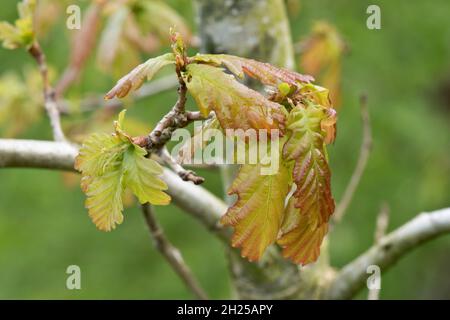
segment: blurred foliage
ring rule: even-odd
[[[315,77],[316,82],[329,89],[331,101],[333,102],[333,106],[336,110],[341,104],[341,67],[343,54],[346,49],[346,45],[337,30],[331,25],[323,21],[315,22],[311,33],[300,45],[299,65],[302,71]]]
[[[30,48],[35,38],[35,34],[33,29],[34,17],[34,13],[36,4],[36,0],[27,0],[18,3],[17,6],[19,18],[15,20],[14,25],[9,23],[5,21],[0,22],[0,40],[3,41],[3,47],[9,49],[15,49],[21,47]]]
[[[335,27],[351,48],[351,52],[342,59],[341,80],[341,101],[337,140],[329,149],[333,175],[331,185],[338,201],[355,166],[361,139],[361,129],[358,98],[363,91],[368,94],[373,128],[374,144],[367,169],[343,223],[333,230],[330,240],[332,265],[340,267],[372,245],[376,218],[381,202],[386,201],[391,206],[390,231],[422,212],[450,205],[450,107],[447,100],[435,96],[450,91],[445,79],[450,79],[450,23],[448,17],[450,3],[446,0],[416,2],[400,1],[317,0],[313,1],[288,1],[299,11],[291,16],[293,40],[304,39],[319,19]],[[83,204],[84,198],[79,188],[69,189],[64,187],[62,175],[58,172],[32,169],[0,169],[0,298],[193,298],[174,272],[153,247],[139,209],[135,206],[125,209],[128,219],[117,231],[107,234],[98,232],[90,221]],[[449,258],[450,236],[445,236],[420,247],[404,258],[383,275],[381,298],[450,298]],[[213,238],[193,219],[171,204],[158,210],[157,214],[170,239],[180,248],[194,272],[213,298],[229,297],[230,286],[222,244]],[[23,100],[27,108],[43,110],[38,95],[27,104],[37,85],[24,84],[30,79],[28,75],[21,76],[25,65],[33,65],[26,52],[0,50],[0,66],[1,88],[9,81],[22,90],[28,89],[26,98],[22,93],[16,99]],[[57,74],[63,73],[71,49],[69,39],[74,31],[65,28],[64,5],[62,14],[42,13],[42,17],[56,19],[39,40]],[[64,95],[68,101],[77,101],[86,94],[107,92],[117,80],[117,76],[101,73],[94,54],[88,61],[80,80]],[[126,114],[150,127],[169,110],[176,98],[176,91],[160,94],[135,103]],[[21,138],[52,139],[47,117],[38,117],[14,134]],[[163,2],[176,10],[190,28],[195,30],[192,3],[185,0],[171,0]],[[66,268],[72,264],[80,265],[82,274],[82,290],[66,290]],[[369,4],[378,4],[381,8],[382,30],[366,29],[366,9]],[[199,171],[206,179],[205,187],[219,196],[223,194],[217,172]],[[2,4],[1,20],[13,21],[17,18],[16,1],[8,1]],[[91,115],[79,114],[74,117],[63,117],[66,128],[74,123],[83,124]],[[7,84],[0,97],[0,110],[10,103],[13,90]],[[1,136],[5,137],[5,129],[17,120],[9,118],[1,126]],[[139,50],[139,60],[144,61],[154,55]],[[88,7],[90,1],[79,1],[83,11]],[[367,297],[364,291],[357,298]]]
[[[42,80],[38,70],[34,68],[28,67],[24,70],[22,77],[22,72],[15,73],[10,70],[0,75],[0,132],[2,137],[10,138],[15,136],[27,129],[29,125],[38,120],[43,113],[43,107]]]

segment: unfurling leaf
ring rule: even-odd
[[[238,199],[234,205],[228,209],[227,213],[221,219],[221,224],[233,226],[235,229],[232,239],[232,245],[236,247],[242,247],[241,255],[252,261],[258,260],[270,244],[274,243],[277,237],[282,220],[284,208],[284,200],[289,190],[290,173],[287,167],[280,163],[278,173],[271,175],[260,175],[261,165],[259,164],[253,165],[247,164],[242,166],[228,193],[231,194],[237,194]]]
[[[283,248],[282,255],[295,263],[304,265],[316,261],[319,256],[321,244],[328,230],[328,223],[324,223],[319,226],[314,226],[311,222],[311,216],[301,214],[299,209],[294,206],[295,198],[291,197],[286,208],[279,238],[276,243]]]
[[[290,137],[284,146],[283,151],[283,155],[287,161],[294,160],[293,178],[297,188],[293,196],[295,197],[295,207],[300,209],[301,214],[309,217],[309,223],[314,229],[327,222],[334,211],[334,201],[331,194],[331,184],[330,186],[331,174],[328,165],[325,144],[325,132],[322,130],[321,123],[328,118],[328,109],[321,106],[311,103],[305,107],[301,105],[296,106],[291,112],[287,121],[287,129],[292,132]]]
[[[215,55],[213,54],[198,54],[192,58],[199,62],[204,62],[219,66],[221,65],[225,66],[228,70],[242,79],[245,74],[260,81],[264,84],[276,87],[280,83],[284,82],[290,85],[296,86],[300,83],[308,83],[314,80],[313,76],[299,74],[299,73],[282,68],[277,67],[270,64],[250,59],[230,55],[220,54]]]
[[[115,97],[122,98],[126,96],[132,90],[136,90],[140,88],[146,78],[150,81],[156,73],[163,67],[167,65],[175,63],[175,59],[173,53],[168,53],[163,55],[150,59],[134,68],[132,71],[120,79],[114,87],[106,94],[105,99],[111,99]]]
[[[123,130],[123,124],[124,112],[122,111],[115,125],[116,131],[114,135],[102,134],[94,134],[85,140],[76,159],[75,168],[82,173],[81,187],[87,196],[85,205],[93,222],[101,231],[110,231],[123,221],[123,194],[128,187],[138,198],[141,203],[149,202],[156,205],[164,205],[170,203],[170,197],[162,191],[167,189],[166,185],[158,176],[162,174],[162,168],[153,160],[145,157],[146,150],[132,143],[130,138]]]
[[[189,91],[194,98],[200,110],[204,116],[209,115],[210,111],[215,111],[217,117],[223,129],[265,129],[269,131],[273,129],[278,129],[282,132],[285,117],[282,106],[267,99],[264,96],[240,83],[231,75],[224,73],[221,69],[211,66],[203,64],[188,64],[187,71],[184,76],[187,87]]]
[[[7,22],[0,22],[0,40],[3,41],[3,46],[8,49],[15,49],[20,47],[24,47],[28,49],[33,44],[35,35],[33,28],[33,16],[35,8],[36,2],[35,0],[24,0],[18,3],[17,6],[19,14],[19,19],[16,20],[14,25]]]

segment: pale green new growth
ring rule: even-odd
[[[19,15],[19,19],[17,19],[13,25],[7,22],[0,22],[0,40],[3,41],[3,46],[8,49],[15,49],[20,47],[24,47],[28,49],[33,44],[35,35],[33,29],[33,17],[35,6],[35,0],[24,0],[17,5]]]
[[[76,159],[75,168],[82,173],[82,188],[88,197],[85,204],[91,218],[99,230],[108,231],[114,229],[116,224],[122,223],[123,219],[122,213],[123,209],[122,198],[124,191],[128,188],[136,195],[141,203],[147,202],[157,205],[167,205],[170,201],[170,197],[161,190],[167,190],[167,186],[158,176],[162,174],[162,168],[153,160],[146,157],[146,150],[137,145],[133,144],[130,138],[123,130],[124,110],[115,124],[116,131],[114,135],[100,134],[93,134],[85,141]]]

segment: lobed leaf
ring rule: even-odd
[[[314,80],[313,76],[299,74],[299,73],[282,68],[277,67],[270,64],[251,59],[244,58],[231,55],[221,54],[213,55],[215,54],[198,54],[192,58],[193,60],[199,62],[206,62],[218,66],[223,65],[231,72],[242,79],[245,74],[260,81],[264,84],[276,87],[279,84],[284,82],[296,86],[300,83],[308,83]]]
[[[93,178],[87,186],[86,189],[86,194],[87,198],[85,202],[85,206],[88,210],[90,217],[99,230],[104,231],[110,231],[115,228],[115,225],[123,223],[123,217],[122,213],[123,209],[122,199],[124,191],[123,185],[123,176],[119,165],[118,167],[98,177]]]
[[[311,220],[311,216],[301,214],[299,209],[295,207],[295,197],[290,197],[285,213],[277,244],[283,248],[282,255],[297,264],[305,265],[316,261],[320,253],[320,247],[323,240],[328,231],[328,223],[324,223],[318,226],[314,226],[314,224]]]
[[[29,48],[33,44],[35,35],[33,28],[33,15],[35,10],[36,2],[35,0],[24,0],[18,3],[17,7],[19,15],[19,19],[16,20],[14,25],[7,22],[0,22],[0,40],[3,41],[3,46],[8,49],[15,49],[21,47]]]
[[[238,199],[234,205],[230,207],[225,215],[221,218],[221,223],[225,225],[229,225],[235,228],[232,240],[232,246],[237,247],[242,247],[241,255],[252,261],[258,260],[269,245],[275,242],[281,224],[284,207],[284,200],[289,190],[289,172],[286,166],[280,164],[279,170],[276,174],[270,175],[260,175],[261,164],[252,165],[248,164],[242,166],[228,193],[231,194],[237,194]]]
[[[327,108],[322,107],[311,103],[307,107],[300,105],[296,106],[291,112],[287,121],[287,129],[292,132],[290,137],[283,149],[283,154],[286,160],[295,160],[293,176],[297,188],[294,193],[295,201],[295,207],[300,209],[301,214],[309,217],[310,224],[315,228],[327,222],[334,210],[334,201],[331,194],[331,184],[330,186],[331,174],[328,165],[325,146],[325,132],[322,131],[321,122],[327,118]]]
[[[279,129],[283,131],[285,118],[282,106],[267,99],[264,96],[240,83],[231,75],[224,73],[221,69],[211,66],[203,64],[188,64],[187,71],[184,75],[185,80],[188,90],[194,98],[202,114],[208,116],[211,110],[215,111],[217,117],[223,129],[231,128],[234,129],[265,129],[269,131],[273,129]]]
[[[85,205],[93,222],[101,231],[110,231],[123,221],[123,195],[128,187],[136,195],[141,203],[149,202],[156,205],[164,205],[170,203],[170,197],[162,191],[168,187],[159,177],[163,169],[153,160],[146,157],[146,150],[132,143],[131,139],[123,130],[124,112],[120,113],[118,121],[115,123],[116,133],[112,135],[104,134],[93,134],[84,141],[75,162],[75,168],[82,172],[81,186],[87,197]]]
[[[137,196],[141,204],[148,202],[155,205],[166,205],[170,203],[171,198],[161,190],[167,190],[167,184],[157,177],[163,173],[162,167],[155,161],[145,157],[147,152],[142,148],[134,144],[132,148],[128,149],[124,156],[123,167],[125,180],[124,181],[125,185],[131,189],[133,193]]]
[[[150,81],[156,73],[163,67],[167,65],[175,63],[175,59],[173,53],[168,53],[163,55],[150,59],[134,68],[132,71],[120,79],[114,87],[106,94],[105,99],[111,99],[115,97],[122,98],[126,96],[132,90],[136,90],[140,88],[146,78]]]

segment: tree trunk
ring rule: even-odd
[[[283,0],[197,0],[196,5],[202,51],[209,53],[226,53],[259,60],[290,69],[295,69],[293,49],[289,25]],[[244,299],[289,299],[302,298],[309,299],[320,298],[324,296],[324,290],[334,274],[333,269],[329,266],[326,248],[324,244],[320,260],[312,266],[300,269],[281,257],[279,248],[274,246],[270,247],[259,263],[251,263],[241,258],[237,249],[230,249],[228,253],[229,265],[233,284],[237,298]],[[226,189],[236,173],[236,167],[230,168],[229,166],[222,171]],[[233,203],[233,199],[228,198],[226,202]]]

